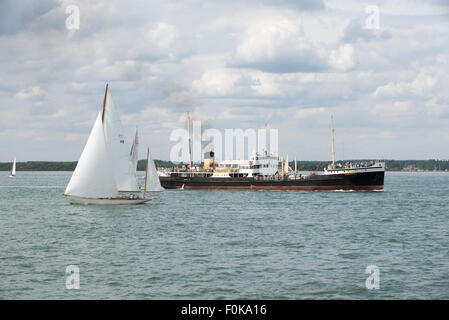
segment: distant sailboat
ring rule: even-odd
[[[147,152],[147,159],[146,170],[145,183],[144,194],[146,194],[146,192],[161,192],[165,189],[161,186],[160,181],[155,164],[151,156],[151,154],[148,147]]]
[[[11,172],[9,177],[12,178],[14,178],[16,175],[16,158],[14,158],[12,166]]]
[[[137,180],[133,174],[131,158],[128,151],[124,152],[126,149],[121,146],[124,142],[124,137],[122,131],[121,124],[110,96],[107,85],[104,99],[103,108],[99,113],[89,137],[73,174],[66,189],[64,194],[70,203],[81,204],[136,204],[143,203],[152,199],[132,195],[128,197],[119,196],[119,192],[124,191],[132,191],[127,189],[134,189],[138,190],[137,184]]]

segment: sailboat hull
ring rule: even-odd
[[[112,198],[102,198],[104,199],[77,197],[78,196],[65,195],[66,199],[72,204],[93,205],[135,205],[144,203],[148,201],[152,200],[152,198],[135,199],[129,199],[124,197]]]
[[[9,178],[15,178],[15,175],[10,175]]]

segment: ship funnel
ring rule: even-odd
[[[204,167],[203,167],[205,171],[212,169],[215,169],[214,154],[214,152],[213,151],[209,151],[204,153]]]

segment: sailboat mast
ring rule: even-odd
[[[335,154],[334,137],[334,126],[333,115],[331,115],[331,130],[332,146],[332,163],[334,166],[335,162]]]
[[[102,122],[104,123],[105,110],[106,106],[107,95],[108,89],[108,84],[106,84],[105,94],[104,96],[104,100],[102,112]]]
[[[148,176],[148,172],[149,156],[149,148],[147,148],[147,155],[146,168],[145,181],[144,192],[144,196],[146,195],[147,185]]]

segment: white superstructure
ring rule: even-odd
[[[212,178],[235,177],[256,177],[260,176],[263,177],[272,176],[279,172],[278,166],[279,160],[278,156],[270,155],[266,152],[262,155],[257,154],[259,153],[254,153],[249,160],[225,160],[219,163],[215,169],[213,173]]]

